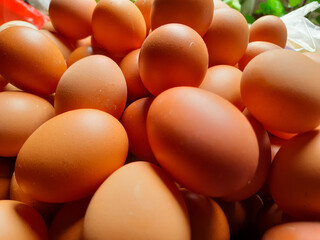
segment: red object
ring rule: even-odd
[[[1,25],[6,22],[14,20],[23,20],[31,23],[35,25],[36,27],[41,28],[46,21],[50,20],[48,16],[38,11],[38,10],[22,1],[23,0],[0,0],[0,25]]]

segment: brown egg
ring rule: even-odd
[[[84,216],[91,198],[86,198],[74,202],[66,203],[61,207],[52,222],[49,228],[48,233],[50,240],[81,240],[82,238],[83,224]]]
[[[251,25],[250,30],[250,36],[249,40],[250,42],[257,41],[264,41],[272,43],[277,45],[283,48],[286,46],[287,38],[287,30],[285,25],[283,21],[279,17],[271,15],[265,15],[267,16],[263,16],[258,19]]]
[[[271,153],[270,140],[267,132],[261,123],[260,123],[245,109],[244,114],[247,118],[251,124],[255,132],[258,141],[259,147],[259,155],[258,166],[255,173],[254,177],[248,182],[246,186],[239,190],[233,193],[228,196],[224,197],[224,200],[231,201],[237,201],[245,199],[253,195],[262,187],[266,180],[269,174],[269,170],[271,165]]]
[[[63,55],[57,46],[43,34],[39,31],[26,27],[17,26],[8,28],[0,32],[0,74],[9,82],[21,89],[32,92],[36,94],[50,94],[54,92],[61,76],[66,69],[66,64]]]
[[[269,135],[271,147],[272,160],[272,162],[274,158],[277,153],[280,150],[281,146],[288,140],[281,138],[277,137],[273,135]]]
[[[17,158],[15,169],[15,175],[21,190],[36,200],[48,202],[60,202],[73,201],[91,195],[99,186],[111,173],[124,164],[128,150],[128,139],[125,130],[118,120],[109,114],[96,109],[80,109],[61,114],[49,120],[39,128],[30,136],[21,149]]]
[[[87,210],[84,220],[84,230],[83,239],[105,240],[107,235],[108,240],[118,239],[163,240],[186,240],[191,239],[190,225],[188,213],[183,199],[176,185],[166,173],[160,168],[153,164],[146,162],[135,162],[126,165],[114,172],[100,187],[94,195]]]
[[[150,147],[150,146],[147,134],[146,125],[147,116],[149,108],[153,100],[150,96],[146,98],[142,98],[130,104],[125,110],[122,116],[121,121],[128,135],[129,141],[129,148],[130,152],[140,159],[154,163],[157,163],[155,158]]]
[[[55,98],[55,104],[56,115],[70,110],[82,108],[92,108],[101,110],[111,114],[119,119],[125,107],[127,96],[127,91],[126,82],[122,72],[118,65],[111,59],[102,55],[92,55],[78,61],[68,68],[61,78],[57,87]]]
[[[296,133],[288,133],[275,130],[271,129],[267,129],[269,133],[270,133],[275,136],[282,139],[288,140],[297,135]]]
[[[5,87],[8,83],[3,77],[4,76],[0,75],[0,91],[3,91]]]
[[[82,46],[77,48],[70,54],[70,55],[67,60],[67,65],[69,68],[72,64],[81,59],[92,55],[101,55],[108,56],[108,54],[104,49],[96,47],[88,46]]]
[[[320,206],[319,208],[320,194],[319,186],[320,182],[320,177],[318,173],[320,170],[320,164],[318,160],[320,155],[319,142],[320,144],[320,133],[318,129],[307,133],[300,134],[284,143],[273,160],[270,178],[270,190],[275,203],[286,213],[291,216],[304,219],[320,220]]]
[[[316,52],[304,52],[303,54],[307,56],[319,64],[320,64],[320,53]]]
[[[211,24],[207,32],[203,37],[208,49],[209,55],[209,66],[225,64],[234,66],[241,58],[245,52],[249,39],[249,30],[247,22],[243,15],[238,11],[234,9],[230,8],[220,8],[214,11],[214,16]]]
[[[122,56],[133,50],[140,48],[146,36],[146,24],[143,16],[138,7],[130,1],[126,0],[105,0],[98,3],[93,13],[92,22],[92,29],[95,40],[105,48],[109,52],[117,55]]]
[[[245,52],[241,59],[239,60],[238,65],[240,70],[243,71],[247,64],[255,57],[263,52],[276,49],[282,49],[279,46],[269,42],[259,41],[254,41],[256,42],[251,42],[249,43]]]
[[[39,201],[33,199],[22,191],[16,180],[15,175],[14,173],[12,176],[10,186],[9,184],[10,199],[22,202],[32,207],[39,212],[47,223],[51,221],[53,217],[58,210],[60,206],[60,204],[54,203],[50,203]]]
[[[191,86],[198,87],[204,79],[208,66],[208,55],[206,46],[200,35],[190,27],[180,24],[172,24],[174,23],[161,26],[149,34],[141,47],[139,59],[139,70],[142,81],[148,91],[155,95],[157,95],[166,89],[178,86]]]
[[[92,13],[96,5],[96,0],[67,0],[69,1],[61,0],[51,0],[48,11],[51,22],[55,29],[63,35],[69,38],[74,39],[80,39],[88,36],[92,33],[91,26]]]
[[[11,178],[12,174],[13,174],[15,162],[15,158],[4,157],[0,157],[0,200],[4,200],[9,199],[9,194]]]
[[[36,210],[29,206],[23,203],[17,201],[9,200],[0,200],[0,213],[1,211],[0,220],[0,239],[13,240],[19,239],[30,240],[47,240],[47,232],[45,223],[40,214]]]
[[[128,102],[132,102],[138,99],[145,97],[151,96],[151,95],[145,87],[142,82],[139,72],[139,67],[138,65],[140,49],[138,49],[131,52],[125,56],[122,60],[119,65],[123,73],[126,80],[128,93]]]
[[[191,192],[183,188],[180,192],[181,192],[186,204],[190,217],[191,231],[192,235],[191,240],[225,240],[230,239],[230,233],[228,221],[225,214],[221,208],[214,200],[204,196],[197,194]]]
[[[241,111],[243,111],[245,107],[242,101],[240,91],[240,84],[242,73],[240,70],[235,67],[227,65],[218,65],[212,67],[208,69],[205,77],[203,81],[199,87],[200,88],[207,90],[216,94],[224,98],[237,107]]]
[[[9,83],[4,87],[3,91],[20,91],[18,92],[24,91],[16,87],[10,83]]]
[[[230,6],[224,2],[220,0],[213,0],[214,4],[214,10],[221,8],[230,8]]]
[[[137,0],[134,2],[137,7],[138,7],[142,14],[144,18],[146,25],[146,32],[148,33],[150,31],[151,25],[151,16],[150,18],[151,12],[151,8],[154,0]]]
[[[226,100],[219,96],[205,90],[191,87],[176,87],[163,92],[155,98],[150,107],[147,118],[147,133],[151,148],[159,164],[181,185],[196,193],[214,197],[221,197],[243,188],[254,175],[258,164],[258,146],[257,139],[250,123],[239,110]]]
[[[13,157],[17,155],[20,149],[29,136],[42,124],[54,116],[54,108],[50,103],[39,97],[25,92],[10,92],[6,91],[0,93],[0,156]]]
[[[65,59],[68,59],[73,49],[73,47],[71,43],[64,37],[58,33],[54,33],[47,30],[40,30],[40,32],[47,36],[47,37],[55,43],[60,50],[63,55]]]
[[[313,129],[320,124],[320,89],[320,85],[317,84],[320,74],[320,69],[317,64],[307,57],[300,53],[294,51],[281,49],[279,50],[270,50],[259,55],[249,62],[243,73],[241,83],[241,95],[244,103],[252,115],[268,129],[291,133],[305,132]]]
[[[211,23],[213,16],[214,11],[213,0],[154,0],[151,9],[151,27],[153,31],[160,26],[170,23],[178,23],[186,25],[192,28],[196,31],[202,36],[206,33]]]
[[[263,235],[262,240],[280,240],[278,239],[285,240],[314,240],[319,239],[320,233],[320,223],[318,222],[290,222],[292,223],[287,223],[279,225],[276,226],[270,229]]]
[[[45,30],[55,33],[56,31],[53,25],[52,24],[51,20],[50,20],[45,23],[43,25],[41,29],[41,30]]]

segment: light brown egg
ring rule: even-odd
[[[129,148],[130,152],[140,159],[154,163],[158,163],[157,162],[150,147],[150,146],[147,134],[146,125],[148,111],[151,104],[154,99],[150,97],[146,97],[148,98],[143,98],[136,101],[130,104],[125,110],[122,116],[121,121],[128,135],[129,141]]]
[[[138,49],[131,52],[125,56],[122,60],[119,65],[123,73],[126,80],[127,85],[128,97],[128,102],[132,102],[138,99],[146,97],[151,96],[151,95],[145,87],[142,82],[139,72],[139,65],[138,67],[140,49]]]
[[[283,132],[294,133],[309,131],[317,127],[320,123],[320,88],[318,82],[320,74],[320,69],[317,64],[307,57],[300,53],[294,51],[281,49],[279,50],[272,50],[262,53],[251,60],[243,72],[241,83],[241,95],[244,103],[252,115],[266,127],[266,129],[271,129]]]
[[[204,196],[197,194],[191,192],[183,188],[180,192],[181,192],[186,204],[190,218],[191,230],[192,236],[192,240],[225,240],[230,239],[230,233],[228,221],[225,214],[219,205],[214,200]]]
[[[263,235],[262,240],[279,240],[277,239],[286,240],[314,240],[319,239],[320,233],[320,223],[318,222],[290,222],[292,223],[287,223],[279,225],[276,226],[270,229]]]
[[[145,20],[146,26],[146,32],[148,33],[150,31],[151,25],[151,16],[150,18],[151,12],[151,8],[154,0],[137,0],[134,2],[137,7],[138,7],[142,14]]]
[[[241,111],[243,111],[245,107],[242,101],[240,91],[240,84],[242,73],[240,70],[235,67],[227,65],[217,65],[208,69],[205,77],[203,81],[199,87],[200,88],[207,90],[216,94],[224,98],[230,102],[234,105]]]
[[[192,28],[202,36],[206,33],[211,23],[213,16],[214,10],[213,4],[213,0],[154,0],[151,9],[151,16],[150,14],[151,22],[151,27],[153,31],[160,26],[170,23],[178,23],[186,25]]]
[[[247,64],[255,57],[263,52],[270,50],[278,49],[282,49],[279,46],[269,42],[260,41],[256,41],[254,42],[250,42],[247,47],[245,52],[241,59],[239,60],[238,65],[240,70],[243,71]]]
[[[25,92],[10,92],[6,91],[0,93],[0,156],[13,157],[17,155],[20,149],[29,136],[41,125],[55,115],[53,106],[50,103],[39,97]]]
[[[0,200],[0,213],[1,211],[0,220],[0,239],[13,240],[21,239],[28,240],[47,240],[47,232],[45,223],[40,214],[36,210],[29,206],[23,203],[17,201],[11,200]]]
[[[69,68],[72,64],[81,59],[92,55],[101,55],[108,56],[108,54],[104,49],[96,47],[90,46],[82,46],[77,48],[70,54],[70,55],[67,60],[67,65]]]
[[[0,74],[9,82],[21,89],[37,94],[50,94],[54,92],[61,76],[66,69],[66,64],[63,55],[57,46],[41,32],[27,27],[15,26],[6,29],[0,32]]]
[[[104,47],[107,51],[116,55],[123,56],[133,50],[140,48],[146,36],[146,24],[143,16],[138,7],[133,2],[126,0],[100,0],[98,3],[93,13],[92,22],[92,29],[95,40]]]
[[[316,52],[304,52],[303,54],[309,57],[313,60],[319,64],[320,64],[320,53]]]
[[[214,16],[211,24],[207,32],[203,37],[208,49],[209,55],[209,66],[226,64],[234,66],[241,58],[245,52],[249,39],[249,30],[248,25],[246,20],[242,14],[236,10],[231,8],[220,8],[214,11]]]
[[[320,155],[319,142],[320,144],[320,133],[318,129],[307,133],[297,135],[283,144],[273,160],[270,178],[270,190],[275,203],[286,213],[291,216],[304,219],[315,220],[313,219],[320,220],[320,209],[319,205],[320,197],[320,192],[319,187],[320,181],[320,177],[319,173],[320,169],[320,164],[318,160]]]
[[[30,136],[21,149],[17,158],[15,169],[15,175],[21,190],[36,200],[48,202],[60,202],[73,201],[91,195],[99,186],[111,173],[124,164],[128,150],[128,139],[125,130],[118,120],[109,114],[99,110],[91,109],[80,109],[61,114],[51,119],[41,126]]]
[[[198,87],[204,79],[208,66],[208,54],[206,46],[200,35],[195,30],[185,25],[172,23],[170,24],[162,25],[148,35],[141,48],[139,59],[139,72],[143,83],[149,92],[156,96],[157,95],[166,89],[178,86],[191,86]]]
[[[254,22],[253,23],[250,28],[250,36],[249,40],[250,42],[257,41],[264,41],[272,43],[277,45],[283,48],[285,47],[287,40],[287,30],[285,25],[283,21],[279,17],[272,15],[266,15],[261,17]]]
[[[74,202],[66,203],[60,208],[53,220],[50,226],[48,231],[48,235],[50,240],[82,240],[83,224],[84,216],[91,198],[86,198]]]
[[[93,55],[82,59],[72,64],[62,76],[57,87],[54,103],[56,114],[59,114],[70,110],[84,108],[89,108],[98,109],[109,113],[119,119],[125,107],[127,96],[127,91],[126,82],[122,72],[118,65],[111,59],[102,55]]]
[[[244,187],[253,177],[258,164],[258,143],[253,129],[249,122],[241,112],[229,102],[218,95],[202,89],[190,87],[176,87],[165,91],[156,97],[150,106],[147,118],[147,133],[151,148],[158,162],[177,182],[191,191],[213,197],[223,197]]]
[[[61,0],[51,0],[48,11],[51,22],[55,29],[63,35],[69,38],[74,39],[80,39],[88,36],[92,33],[91,26],[92,13],[96,5],[96,0],[67,0],[69,1]]]
[[[190,226],[188,213],[183,199],[176,185],[166,173],[156,165],[146,162],[139,161],[128,164],[115,171],[100,187],[93,196],[86,213],[84,220],[84,231],[83,240],[93,239],[98,240],[105,240],[107,235],[108,240],[129,239],[152,240],[191,240]]]
[[[226,3],[220,0],[213,0],[214,4],[214,10],[221,8],[230,8],[230,6],[226,4]]]

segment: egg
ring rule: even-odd
[[[148,33],[150,31],[151,25],[151,16],[150,18],[151,12],[151,8],[154,0],[137,0],[134,2],[137,7],[138,7],[142,14],[144,18],[146,25],[146,32]]]
[[[230,8],[219,8],[214,11],[214,16],[210,26],[203,38],[205,42],[208,49],[209,55],[209,66],[218,65],[230,65],[234,66],[241,58],[245,52],[248,44],[249,38],[249,30],[247,22],[243,15],[238,11],[234,9]]]
[[[47,232],[45,223],[40,214],[36,210],[29,206],[23,203],[17,201],[9,200],[0,200],[0,213],[1,211],[0,220],[0,239],[5,239],[12,240],[16,239],[35,240],[47,240]]]
[[[186,240],[191,239],[191,235],[189,217],[184,201],[177,187],[169,176],[162,169],[151,163],[139,161],[125,165],[116,171],[101,185],[92,198],[87,209],[84,220],[83,240],[93,239],[98,240],[129,239],[152,240]]]
[[[303,54],[309,57],[313,60],[319,64],[320,64],[320,53],[316,52],[304,52]]]
[[[213,0],[214,4],[214,10],[221,8],[230,8],[230,6],[224,2],[220,0]]]
[[[320,223],[318,222],[290,222],[292,223],[287,223],[279,225],[276,226],[270,229],[263,235],[262,240],[279,240],[277,239],[286,240],[314,240],[319,238],[320,232]]]
[[[92,33],[91,24],[92,15],[93,11],[96,6],[96,0],[67,0],[69,1],[61,0],[51,0],[48,11],[51,22],[55,29],[63,35],[68,38],[75,39],[80,39],[90,35]]]
[[[100,0],[94,10],[92,18],[92,27],[93,35],[97,42],[103,46],[107,51],[116,55],[124,56],[131,51],[140,48],[146,36],[146,24],[143,16],[138,7],[133,2],[126,0]]]
[[[6,29],[0,32],[0,74],[10,83],[23,90],[37,94],[50,94],[54,92],[61,76],[66,69],[66,64],[63,55],[57,46],[41,32],[28,27],[15,26]]]
[[[72,64],[81,59],[92,55],[103,55],[108,56],[108,54],[104,49],[96,47],[94,47],[90,45],[86,46],[82,46],[77,48],[73,51],[72,52],[67,59],[67,65],[69,68]]]
[[[15,172],[16,179],[22,191],[29,195],[33,199],[46,202],[60,202],[73,201],[91,195],[99,186],[111,173],[124,164],[128,150],[128,140],[126,132],[120,122],[111,115],[99,110],[91,109],[79,109],[61,114],[49,120],[36,130],[28,139],[24,144],[19,153],[16,161]]]
[[[227,65],[218,65],[212,67],[208,69],[205,77],[203,81],[199,87],[200,88],[207,90],[216,94],[224,98],[230,102],[234,105],[241,111],[243,111],[245,107],[242,101],[240,91],[240,84],[242,73],[240,70],[235,67]]]
[[[240,70],[243,71],[247,64],[255,57],[261,53],[269,50],[280,49],[282,48],[279,46],[269,42],[259,41],[255,41],[249,43],[244,54],[240,60],[239,59],[238,65]]]
[[[220,240],[225,240],[230,239],[230,233],[228,221],[225,214],[219,205],[214,200],[204,196],[197,194],[191,192],[185,189],[180,189],[181,192],[186,204],[190,217],[191,231],[193,240],[213,240],[211,239]]]
[[[248,182],[246,186],[239,190],[233,193],[228,196],[224,197],[224,200],[231,201],[236,201],[243,200],[255,194],[263,185],[265,183],[268,176],[271,165],[271,151],[270,140],[267,132],[261,123],[260,123],[245,109],[244,114],[247,118],[251,124],[255,132],[258,141],[259,147],[259,155],[258,166],[255,173],[254,177]]]
[[[287,38],[287,30],[286,26],[283,21],[279,17],[272,15],[266,15],[261,17],[254,22],[253,23],[250,28],[250,36],[249,40],[250,42],[257,41],[264,41],[272,43],[277,45],[283,48],[286,46]]]
[[[213,16],[214,10],[214,5],[212,0],[157,0],[153,0],[150,17],[151,19],[151,27],[153,31],[160,26],[170,23],[178,23],[186,25],[192,28],[196,31],[202,36],[206,33],[211,23]]]
[[[91,198],[85,198],[74,202],[70,202],[66,203],[60,208],[49,227],[48,232],[49,239],[54,240],[78,240],[82,239],[83,224],[84,216]]]
[[[128,135],[129,141],[129,148],[130,152],[140,159],[154,163],[157,163],[150,146],[147,134],[146,125],[148,111],[151,104],[154,99],[150,97],[148,97],[137,100],[129,105],[125,110],[122,116],[121,121]]]
[[[172,23],[170,24],[162,25],[148,35],[141,48],[139,58],[139,72],[143,83],[147,90],[155,96],[167,89],[178,86],[191,86],[198,87],[204,79],[208,66],[208,54],[206,46],[200,35],[195,30],[185,25]]]
[[[76,62],[70,66],[62,76],[57,87],[54,103],[56,114],[59,114],[70,110],[84,108],[92,108],[104,111],[119,119],[125,107],[127,98],[127,90],[125,78],[119,66],[111,59],[102,55],[92,55]]]
[[[132,102],[138,99],[146,97],[151,96],[151,95],[145,87],[142,82],[139,72],[139,68],[138,64],[139,60],[140,49],[136,49],[125,56],[122,60],[119,65],[123,73],[126,80],[128,95],[128,102]]]
[[[320,124],[320,94],[319,96],[320,87],[317,83],[320,75],[320,69],[317,64],[307,57],[300,53],[289,50],[279,49],[281,50],[272,50],[262,53],[251,60],[244,70],[241,81],[241,93],[242,99],[251,114],[268,129],[291,133],[305,132],[313,129]]]
[[[273,160],[270,178],[270,192],[276,204],[287,214],[294,217],[303,219],[320,220],[320,209],[319,205],[320,197],[320,193],[319,189],[320,179],[318,172],[320,171],[320,165],[317,159],[320,154],[319,148],[320,136],[319,130],[315,130],[307,133],[297,135],[283,144]]]
[[[258,164],[258,143],[254,131],[249,122],[237,108],[221,97],[205,90],[192,87],[177,87],[165,91],[156,97],[150,106],[147,117],[147,133],[151,148],[159,164],[180,184],[193,192],[214,197],[222,197],[242,188],[252,179]]]
[[[16,156],[24,143],[31,134],[41,125],[55,115],[53,106],[50,103],[39,97],[25,92],[10,92],[6,91],[4,92],[0,92],[0,156],[11,157]]]

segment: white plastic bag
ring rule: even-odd
[[[288,36],[287,45],[297,51],[320,52],[320,27],[315,25],[309,20],[305,17],[308,13],[313,11],[320,7],[320,4],[317,2],[312,2],[302,7],[289,13],[282,17],[281,18],[285,24],[287,28]]]
[[[49,6],[51,0],[28,0],[29,4],[43,13],[47,15],[48,14],[48,10]],[[65,0],[67,1],[69,0]]]

